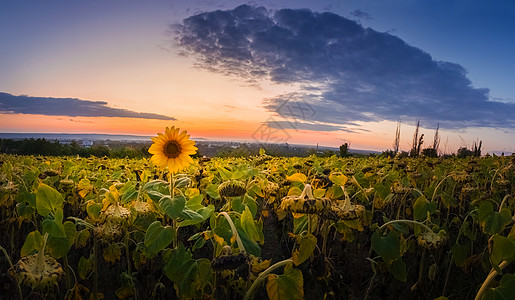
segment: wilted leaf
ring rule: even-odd
[[[86,279],[89,273],[93,271],[93,263],[91,259],[86,259],[86,258],[82,256],[79,261],[78,266],[78,273],[80,278],[84,280]]]
[[[287,264],[284,270],[284,274],[281,275],[271,274],[268,277],[268,281],[266,287],[268,296],[270,300],[300,299],[304,299],[303,282],[303,278],[302,273],[300,270],[293,268],[293,264]]]
[[[121,250],[122,250],[118,244],[112,243],[114,244],[110,244],[104,249],[103,254],[104,259],[108,262],[114,263],[115,262],[121,258]]]
[[[295,265],[297,266],[301,264],[310,257],[317,245],[317,240],[315,236],[311,234],[304,235],[300,235],[296,236],[296,240],[298,245],[296,249],[293,251],[292,258]]]

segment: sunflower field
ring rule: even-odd
[[[183,134],[168,131],[154,139],[153,160],[0,155],[0,272],[0,299],[440,299],[515,299],[515,157],[486,156],[479,158],[394,158],[380,157],[360,158],[316,157],[298,158],[270,157],[263,151],[257,156],[245,158],[189,158],[195,148]]]

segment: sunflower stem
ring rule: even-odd
[[[249,300],[252,295],[254,291],[258,286],[266,277],[266,276],[274,270],[289,263],[291,263],[294,261],[290,258],[285,260],[284,260],[277,263],[271,266],[264,271],[260,273],[256,280],[253,283],[245,295],[244,300]]]
[[[229,215],[225,212],[220,212],[220,214],[224,216],[228,222],[234,235],[235,235],[239,250],[241,251],[239,252],[246,252],[246,251],[242,242],[240,238],[236,228],[232,220]]]
[[[169,183],[170,195],[173,200],[175,196],[175,185],[176,183],[175,176],[174,172],[169,171]],[[177,224],[176,220],[172,218],[172,228],[174,232],[173,239],[173,247],[175,250],[178,246],[177,228]]]
[[[412,220],[406,220],[402,219],[400,220],[393,220],[386,223],[382,225],[379,229],[379,231],[383,229],[387,226],[396,223],[409,223],[419,225],[429,232],[433,232],[431,231],[433,230],[426,225],[420,222]]]

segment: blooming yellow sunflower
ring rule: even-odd
[[[148,151],[152,154],[151,161],[156,165],[163,168],[168,167],[169,171],[174,173],[183,169],[193,162],[193,159],[189,156],[196,153],[197,149],[195,146],[195,142],[189,139],[190,135],[187,134],[187,131],[182,131],[178,128],[173,127],[169,128],[167,127],[164,134],[158,132],[158,136],[152,138],[153,143]]]

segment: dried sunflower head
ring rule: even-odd
[[[123,223],[127,221],[128,218],[129,220],[130,214],[130,210],[119,205],[116,203],[109,206],[104,213],[105,217],[108,222],[117,223]]]
[[[234,180],[229,180],[224,182],[218,187],[218,191],[221,196],[226,197],[234,197],[243,196],[246,192],[246,187],[245,183],[240,181]]]
[[[9,270],[9,274],[20,283],[34,290],[43,291],[48,291],[57,286],[59,279],[63,276],[64,271],[60,263],[56,261],[53,257],[44,254],[48,233],[45,234],[43,246],[39,253],[23,257]]]
[[[226,245],[223,249],[224,254],[219,256],[212,259],[211,265],[214,270],[232,270],[236,269],[248,261],[248,256],[243,251],[236,255],[232,254],[232,250],[231,247]]]
[[[427,231],[422,234],[418,236],[417,241],[419,245],[427,249],[436,249],[442,246],[444,243],[446,239],[446,232],[443,230],[439,231],[441,232],[436,233],[432,231]]]
[[[67,179],[63,179],[59,181],[60,186],[64,189],[66,189],[68,190],[74,187],[75,183],[73,180]]]
[[[283,198],[280,207],[281,209],[290,211],[295,213],[312,214],[317,214],[322,213],[331,207],[331,203],[330,199],[326,198],[315,198],[312,193],[311,185],[306,184],[305,188],[300,196],[287,196]]]
[[[340,219],[345,220],[358,220],[362,219],[365,214],[366,210],[364,206],[362,205],[356,204],[352,204],[348,206],[339,206],[335,205],[331,207],[331,211]]]
[[[120,224],[118,224],[110,222],[106,222],[104,223],[99,225],[94,228],[94,232],[96,236],[104,240],[109,241],[115,240],[122,236],[122,228]]]
[[[43,174],[49,177],[56,176],[60,174],[59,171],[53,169],[49,169],[45,171],[44,170]]]

